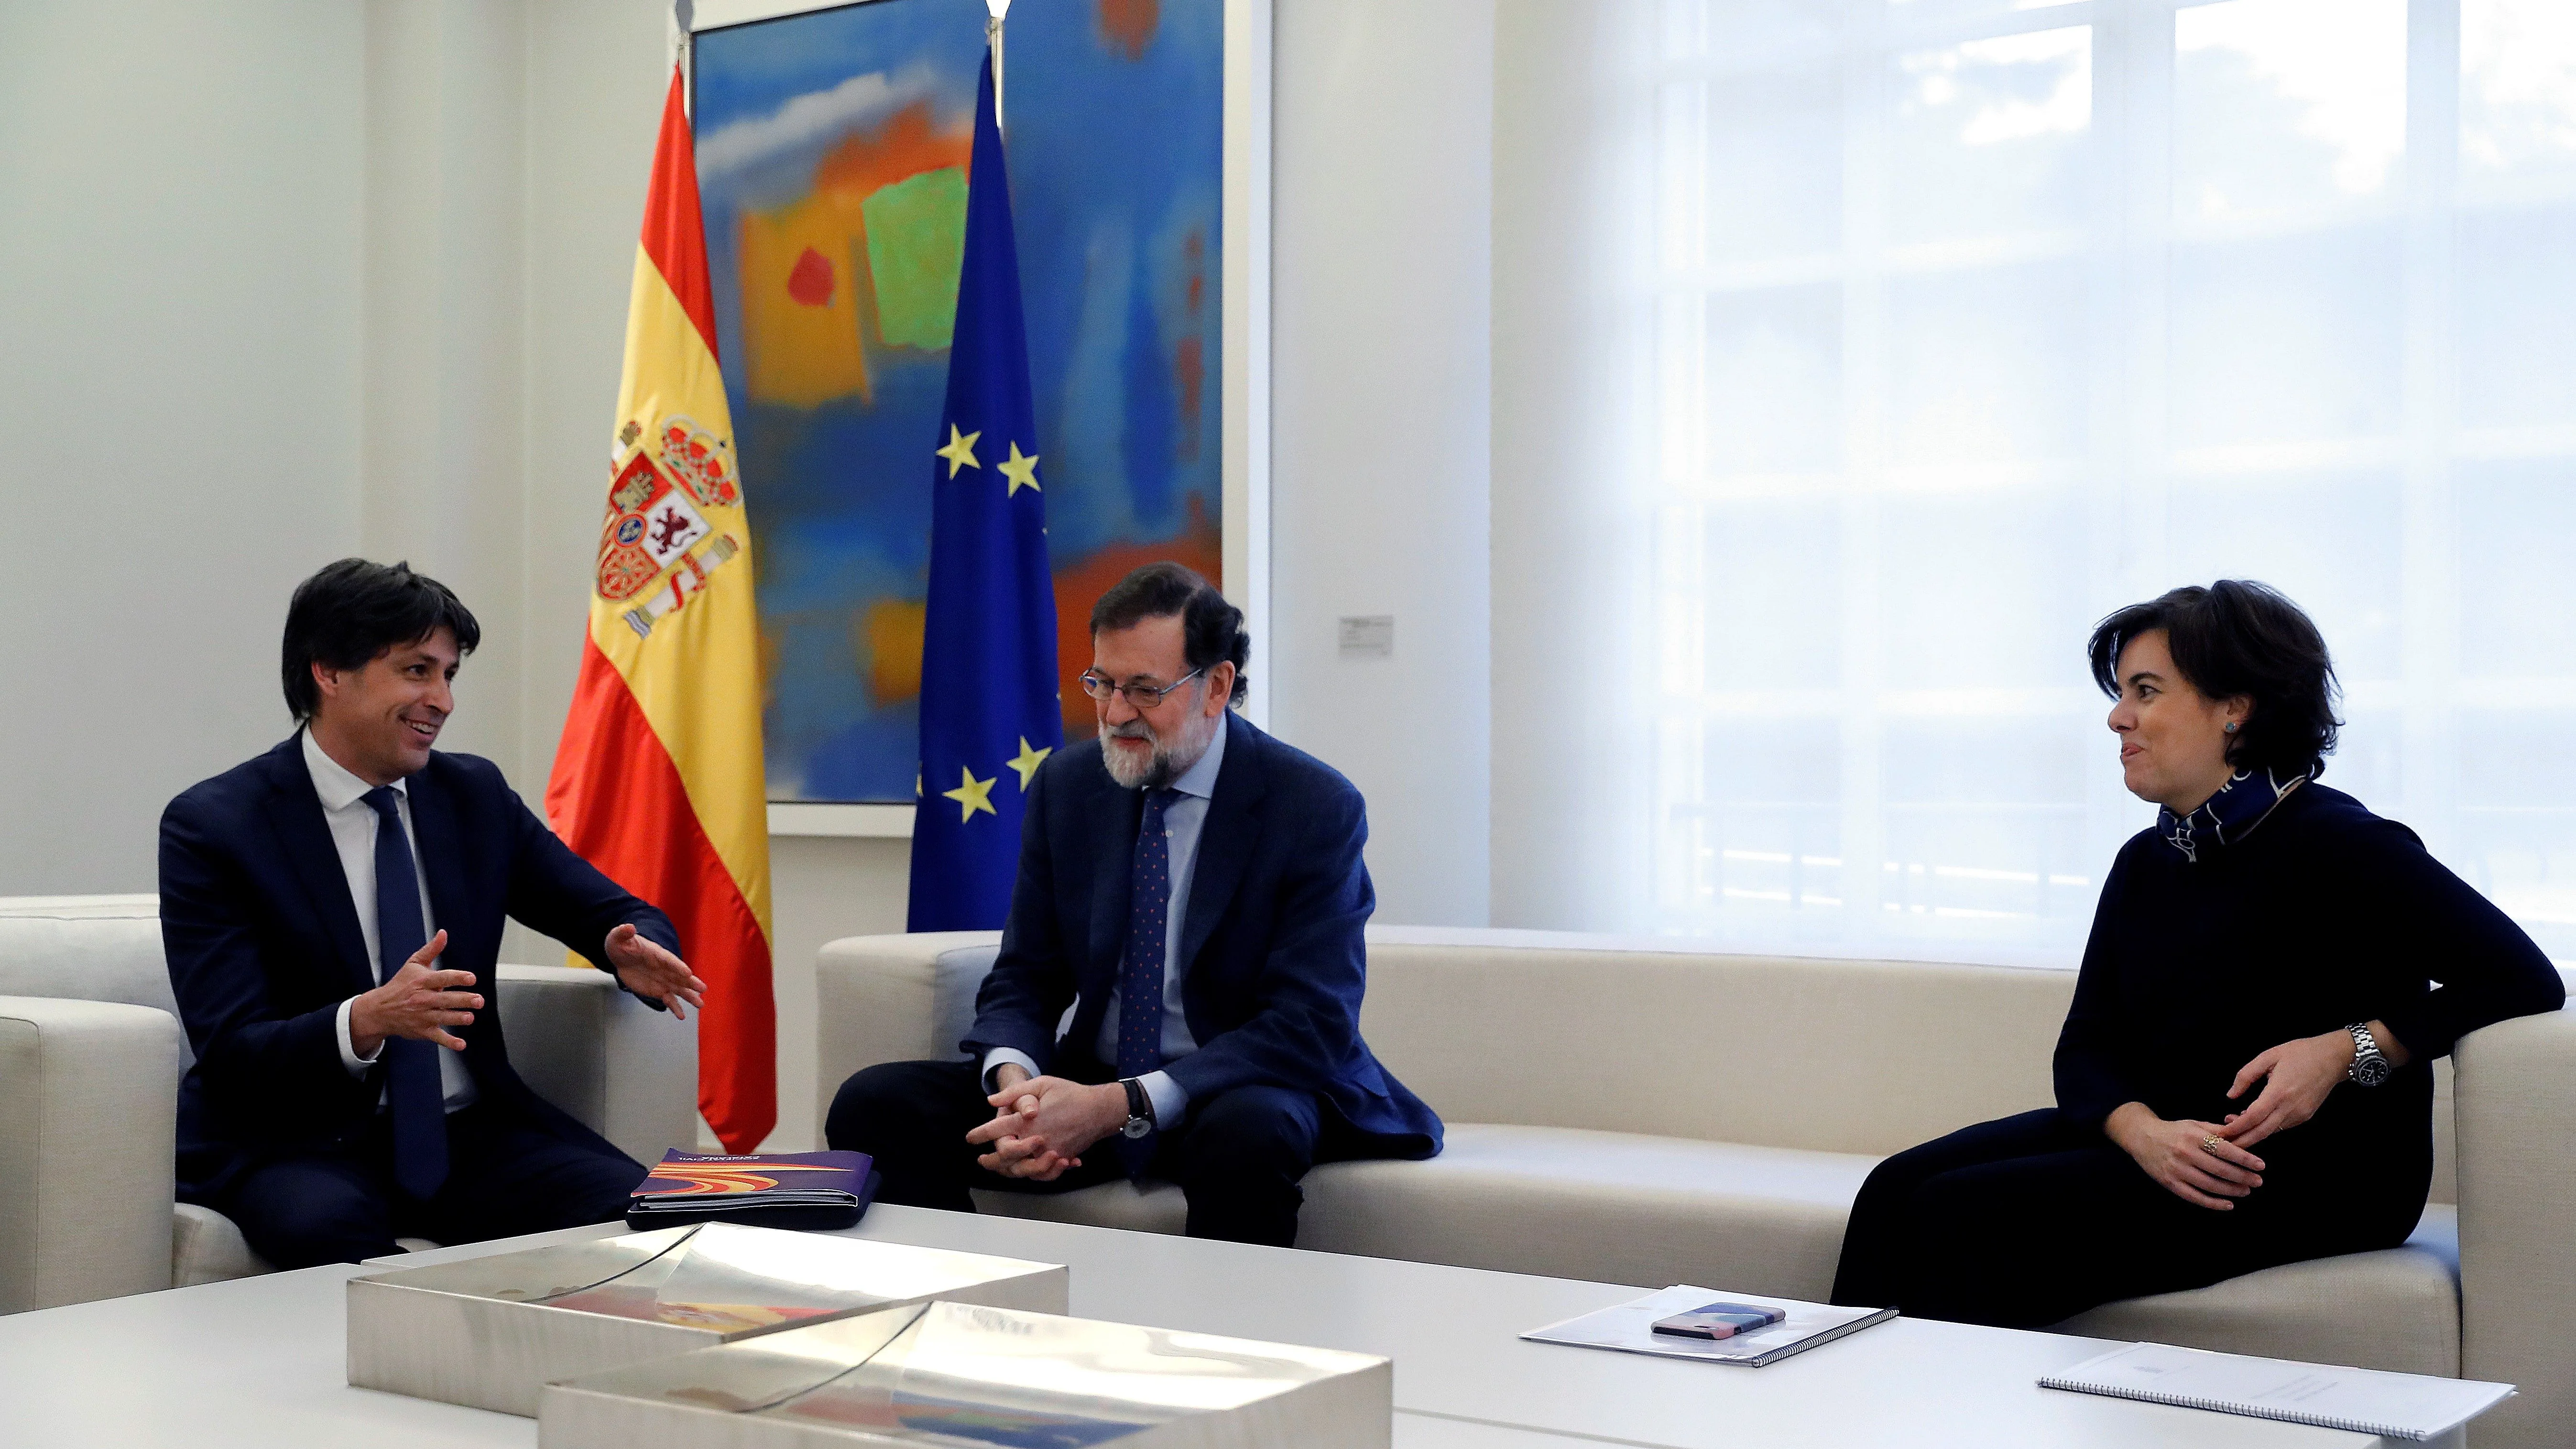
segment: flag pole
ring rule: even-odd
[[[987,28],[988,42],[991,51],[995,99],[995,120],[997,132],[1005,130],[1003,106],[1003,37],[1004,23],[1002,10],[998,8],[989,11]]]

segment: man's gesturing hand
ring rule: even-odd
[[[663,1001],[675,1019],[687,1019],[683,1004],[703,1010],[704,984],[680,958],[647,937],[643,937],[632,924],[621,924],[608,933],[604,949],[619,980],[634,994]]]
[[[1115,1082],[1094,1087],[1051,1076],[1015,1081],[1018,1069],[1007,1064],[996,1073],[1002,1089],[989,1098],[999,1115],[966,1134],[970,1144],[993,1146],[995,1150],[979,1158],[979,1164],[1002,1175],[1051,1182],[1069,1168],[1080,1165],[1080,1154],[1125,1123],[1127,1113],[1125,1089]]]
[[[468,971],[435,969],[432,964],[447,945],[447,933],[441,929],[384,984],[353,999],[350,1014],[351,1046],[359,1057],[372,1057],[389,1035],[430,1041],[453,1050],[464,1051],[465,1042],[444,1028],[470,1024],[484,997],[462,989],[473,985],[476,977]]]

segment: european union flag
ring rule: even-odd
[[[1026,792],[1040,763],[1062,742],[1056,651],[1056,623],[1013,227],[989,50],[979,87],[963,253],[944,412],[933,470],[933,523],[921,691],[921,770],[911,860],[909,930],[997,929],[1005,921],[1015,874]]]

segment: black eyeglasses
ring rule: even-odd
[[[1114,694],[1123,694],[1130,706],[1140,711],[1154,708],[1167,696],[1204,672],[1204,666],[1166,686],[1139,684],[1119,685],[1095,671],[1085,671],[1077,680],[1084,693],[1095,701],[1105,702]]]

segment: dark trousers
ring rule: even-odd
[[[253,1251],[281,1269],[360,1260],[397,1254],[396,1237],[416,1236],[451,1245],[618,1220],[646,1168],[606,1145],[570,1141],[501,1107],[478,1103],[447,1116],[450,1172],[439,1192],[425,1202],[408,1197],[393,1180],[390,1127],[381,1113],[365,1136],[345,1149],[273,1160],[246,1168],[212,1205],[238,1224]]]
[[[970,1188],[1053,1194],[1117,1180],[1127,1172],[1116,1135],[1082,1152],[1082,1163],[1050,1184],[1007,1178],[978,1166],[976,1158],[991,1149],[966,1143],[965,1133],[996,1115],[982,1088],[979,1064],[965,1060],[885,1063],[857,1072],[840,1087],[826,1122],[829,1147],[868,1153],[883,1178],[876,1200],[909,1206],[973,1212]],[[1303,1194],[1299,1182],[1314,1162],[1350,1155],[1347,1130],[1329,1122],[1321,1099],[1309,1092],[1253,1085],[1192,1102],[1179,1128],[1154,1134],[1149,1174],[1182,1186],[1188,1202],[1187,1233],[1197,1237],[1282,1246],[1293,1246]],[[1084,1059],[1057,1063],[1057,1074],[1079,1081],[1110,1081],[1107,1070]]]
[[[2410,1207],[2390,1194],[2367,1192],[2372,1163],[2298,1151],[2282,1136],[2258,1149],[2267,1158],[2266,1184],[2225,1212],[2187,1203],[2159,1185],[2094,1126],[2066,1122],[2055,1109],[2043,1109],[1967,1128],[1886,1159],[1867,1178],[1850,1215],[1832,1301],[1845,1306],[1897,1307],[1905,1315],[2012,1328],[2042,1328],[2109,1301],[2193,1288],[2286,1262],[2399,1245],[2422,1210],[2420,1192]]]

